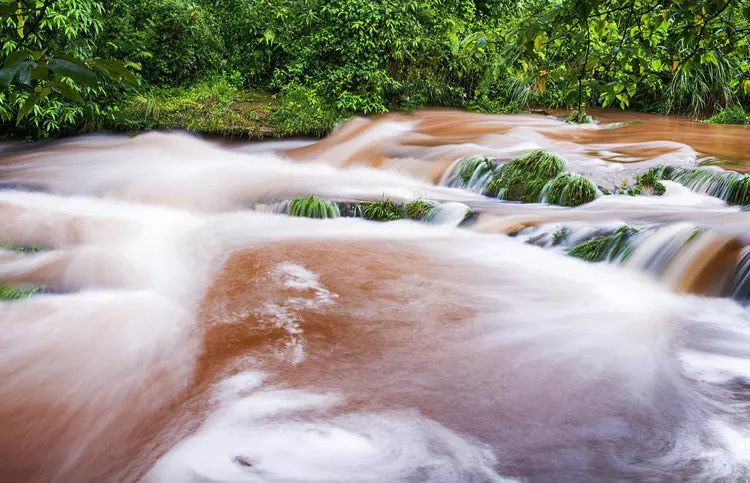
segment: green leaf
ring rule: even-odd
[[[67,84],[58,81],[54,81],[50,83],[50,88],[54,91],[75,102],[83,104],[85,102],[81,94]]]
[[[36,64],[35,62],[26,60],[27,61],[19,61],[14,63],[8,67],[3,67],[0,71],[0,87],[8,87],[16,79],[23,84],[29,85],[31,78],[31,70]]]
[[[128,70],[125,64],[117,61],[97,58],[98,59],[92,59],[88,61],[88,65],[100,72],[105,76],[114,81],[121,81],[130,84],[136,83],[136,78],[134,74]]]
[[[11,53],[7,58],[3,66],[5,68],[9,67],[21,61],[26,60],[33,60],[33,54],[31,51],[24,49],[19,50]]]
[[[18,112],[16,119],[16,123],[19,124],[28,113],[42,100],[47,97],[50,92],[50,88],[42,88],[29,97]]]
[[[95,72],[87,68],[83,63],[71,61],[67,59],[58,58],[54,58],[49,61],[49,68],[54,72],[70,78],[88,87],[97,87],[97,77]]]
[[[49,79],[49,69],[48,65],[43,63],[39,63],[31,69],[31,80],[40,80],[44,81]]]

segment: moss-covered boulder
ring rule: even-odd
[[[585,177],[571,172],[565,172],[557,176],[545,186],[542,195],[542,201],[548,203],[561,206],[572,207],[578,206],[593,201],[598,196],[597,187],[592,181]]]

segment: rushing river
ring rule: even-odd
[[[563,156],[567,169],[586,175],[604,189],[617,186],[639,170],[663,164],[686,169],[707,163],[738,171],[750,170],[750,128],[710,126],[676,118],[601,112],[598,125],[572,126],[542,115],[488,116],[447,110],[349,120],[324,140],[242,143],[206,140],[180,133],[150,133],[137,136],[91,135],[54,143],[0,148],[0,243],[43,247],[32,253],[0,249],[0,284],[44,287],[44,292],[20,301],[0,302],[0,481],[291,482],[423,482],[674,480],[733,481],[750,476],[750,241],[750,213],[725,202],[711,186],[667,182],[664,196],[607,195],[576,208],[499,201],[453,184],[457,159],[481,154],[502,163],[537,147]],[[349,217],[319,220],[286,216],[282,202],[307,193],[338,201],[424,198],[444,203],[430,224],[404,220],[380,223]],[[635,230],[633,254],[623,262],[586,263],[565,253],[579,239],[626,224]],[[555,243],[562,229],[570,241]],[[468,205],[475,216],[462,222]]]

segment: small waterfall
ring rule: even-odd
[[[433,207],[429,210],[424,218],[425,222],[430,224],[447,225],[457,226],[473,214],[473,210],[468,206],[462,203],[456,202],[447,202]]]
[[[484,194],[488,184],[492,179],[496,171],[497,167],[496,163],[491,159],[482,157],[459,158],[446,170],[440,182],[441,185],[457,188],[463,188],[479,194]]]
[[[658,227],[633,228],[627,225],[611,226],[552,225],[530,230],[524,236],[527,243],[550,249],[563,249],[568,255],[590,262],[610,262],[651,274],[676,291],[714,296],[730,296],[739,300],[750,298],[750,247],[746,247],[736,238],[701,229],[697,226],[689,223],[677,223]]]
[[[689,223],[677,223],[644,233],[633,240],[633,253],[623,262],[625,266],[651,273],[678,292],[695,293],[714,296],[726,295],[730,291],[736,268],[741,244],[734,238],[703,230]]]
[[[750,299],[750,247],[747,246],[742,249],[738,258],[737,268],[732,285],[730,293],[732,297],[737,300],[746,300]]]
[[[692,191],[717,197],[733,205],[750,205],[750,176],[738,173],[726,171],[715,167],[703,167],[689,171],[683,170],[676,170],[669,178],[691,189]]]

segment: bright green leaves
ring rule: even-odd
[[[605,106],[632,107],[633,101],[643,102],[644,96],[667,99],[667,107],[695,114],[729,104],[738,96],[750,96],[750,48],[747,39],[750,23],[742,13],[750,4],[750,0],[676,0],[669,3],[669,11],[647,0],[565,0],[533,5],[509,32],[509,46],[515,46],[515,57],[509,49],[508,57],[530,82],[536,79],[537,93],[555,104],[572,105],[580,94],[586,104],[600,104]],[[538,72],[548,73],[542,81]],[[556,88],[548,94],[550,84]]]

